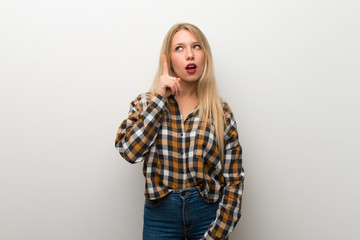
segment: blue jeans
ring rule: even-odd
[[[145,200],[143,230],[143,240],[200,240],[216,217],[216,212],[218,207],[218,203],[206,203],[201,196],[196,188],[190,188],[192,189],[174,190],[166,196],[158,200]]]

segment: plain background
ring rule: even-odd
[[[115,136],[119,125],[127,115],[130,102],[140,93],[149,89],[157,67],[162,40],[170,27],[177,22],[190,22],[200,27],[207,37],[212,47],[220,92],[235,113],[242,146],[246,177],[242,218],[231,236],[232,240],[316,240],[359,239],[360,195],[359,167],[360,119],[360,56],[359,41],[360,3],[356,0],[310,0],[170,1],[68,0],[56,1],[34,0],[3,0],[0,4],[0,96],[1,115],[0,136],[0,240],[112,240],[141,238],[144,184],[141,164],[131,165],[121,158],[114,147]]]

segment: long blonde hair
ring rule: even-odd
[[[163,71],[163,56],[164,54],[167,58],[169,69],[169,76],[176,76],[171,64],[171,45],[174,35],[181,30],[187,30],[196,38],[197,38],[205,54],[205,63],[204,70],[198,82],[197,90],[199,101],[199,113],[200,117],[204,122],[204,128],[209,124],[213,125],[215,129],[216,140],[220,156],[222,161],[224,149],[224,113],[222,107],[222,100],[219,95],[216,83],[213,60],[209,44],[205,36],[198,27],[188,23],[180,23],[173,26],[168,32],[165,37],[160,54],[158,69],[150,91],[154,93],[156,92],[160,77]]]

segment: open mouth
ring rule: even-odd
[[[197,68],[196,64],[192,63],[190,63],[186,66],[185,70],[186,68],[186,72],[191,74],[196,72]]]

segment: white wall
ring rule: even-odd
[[[317,0],[187,1],[159,1],[71,0],[56,1],[34,0],[3,0],[0,4],[0,99],[1,113],[0,136],[0,240],[73,240],[84,239],[91,240],[140,239],[142,227],[143,183],[140,164],[131,166],[121,158],[114,148],[115,134],[120,123],[127,115],[130,101],[148,89],[155,73],[162,39],[170,26],[181,21],[191,22],[199,26],[207,36],[212,47],[220,91],[235,112],[243,148],[246,174],[243,215],[231,239],[256,240],[313,240],[358,239],[360,234],[358,225],[360,214],[359,205],[360,105],[360,55],[359,42],[360,2],[355,0]]]

